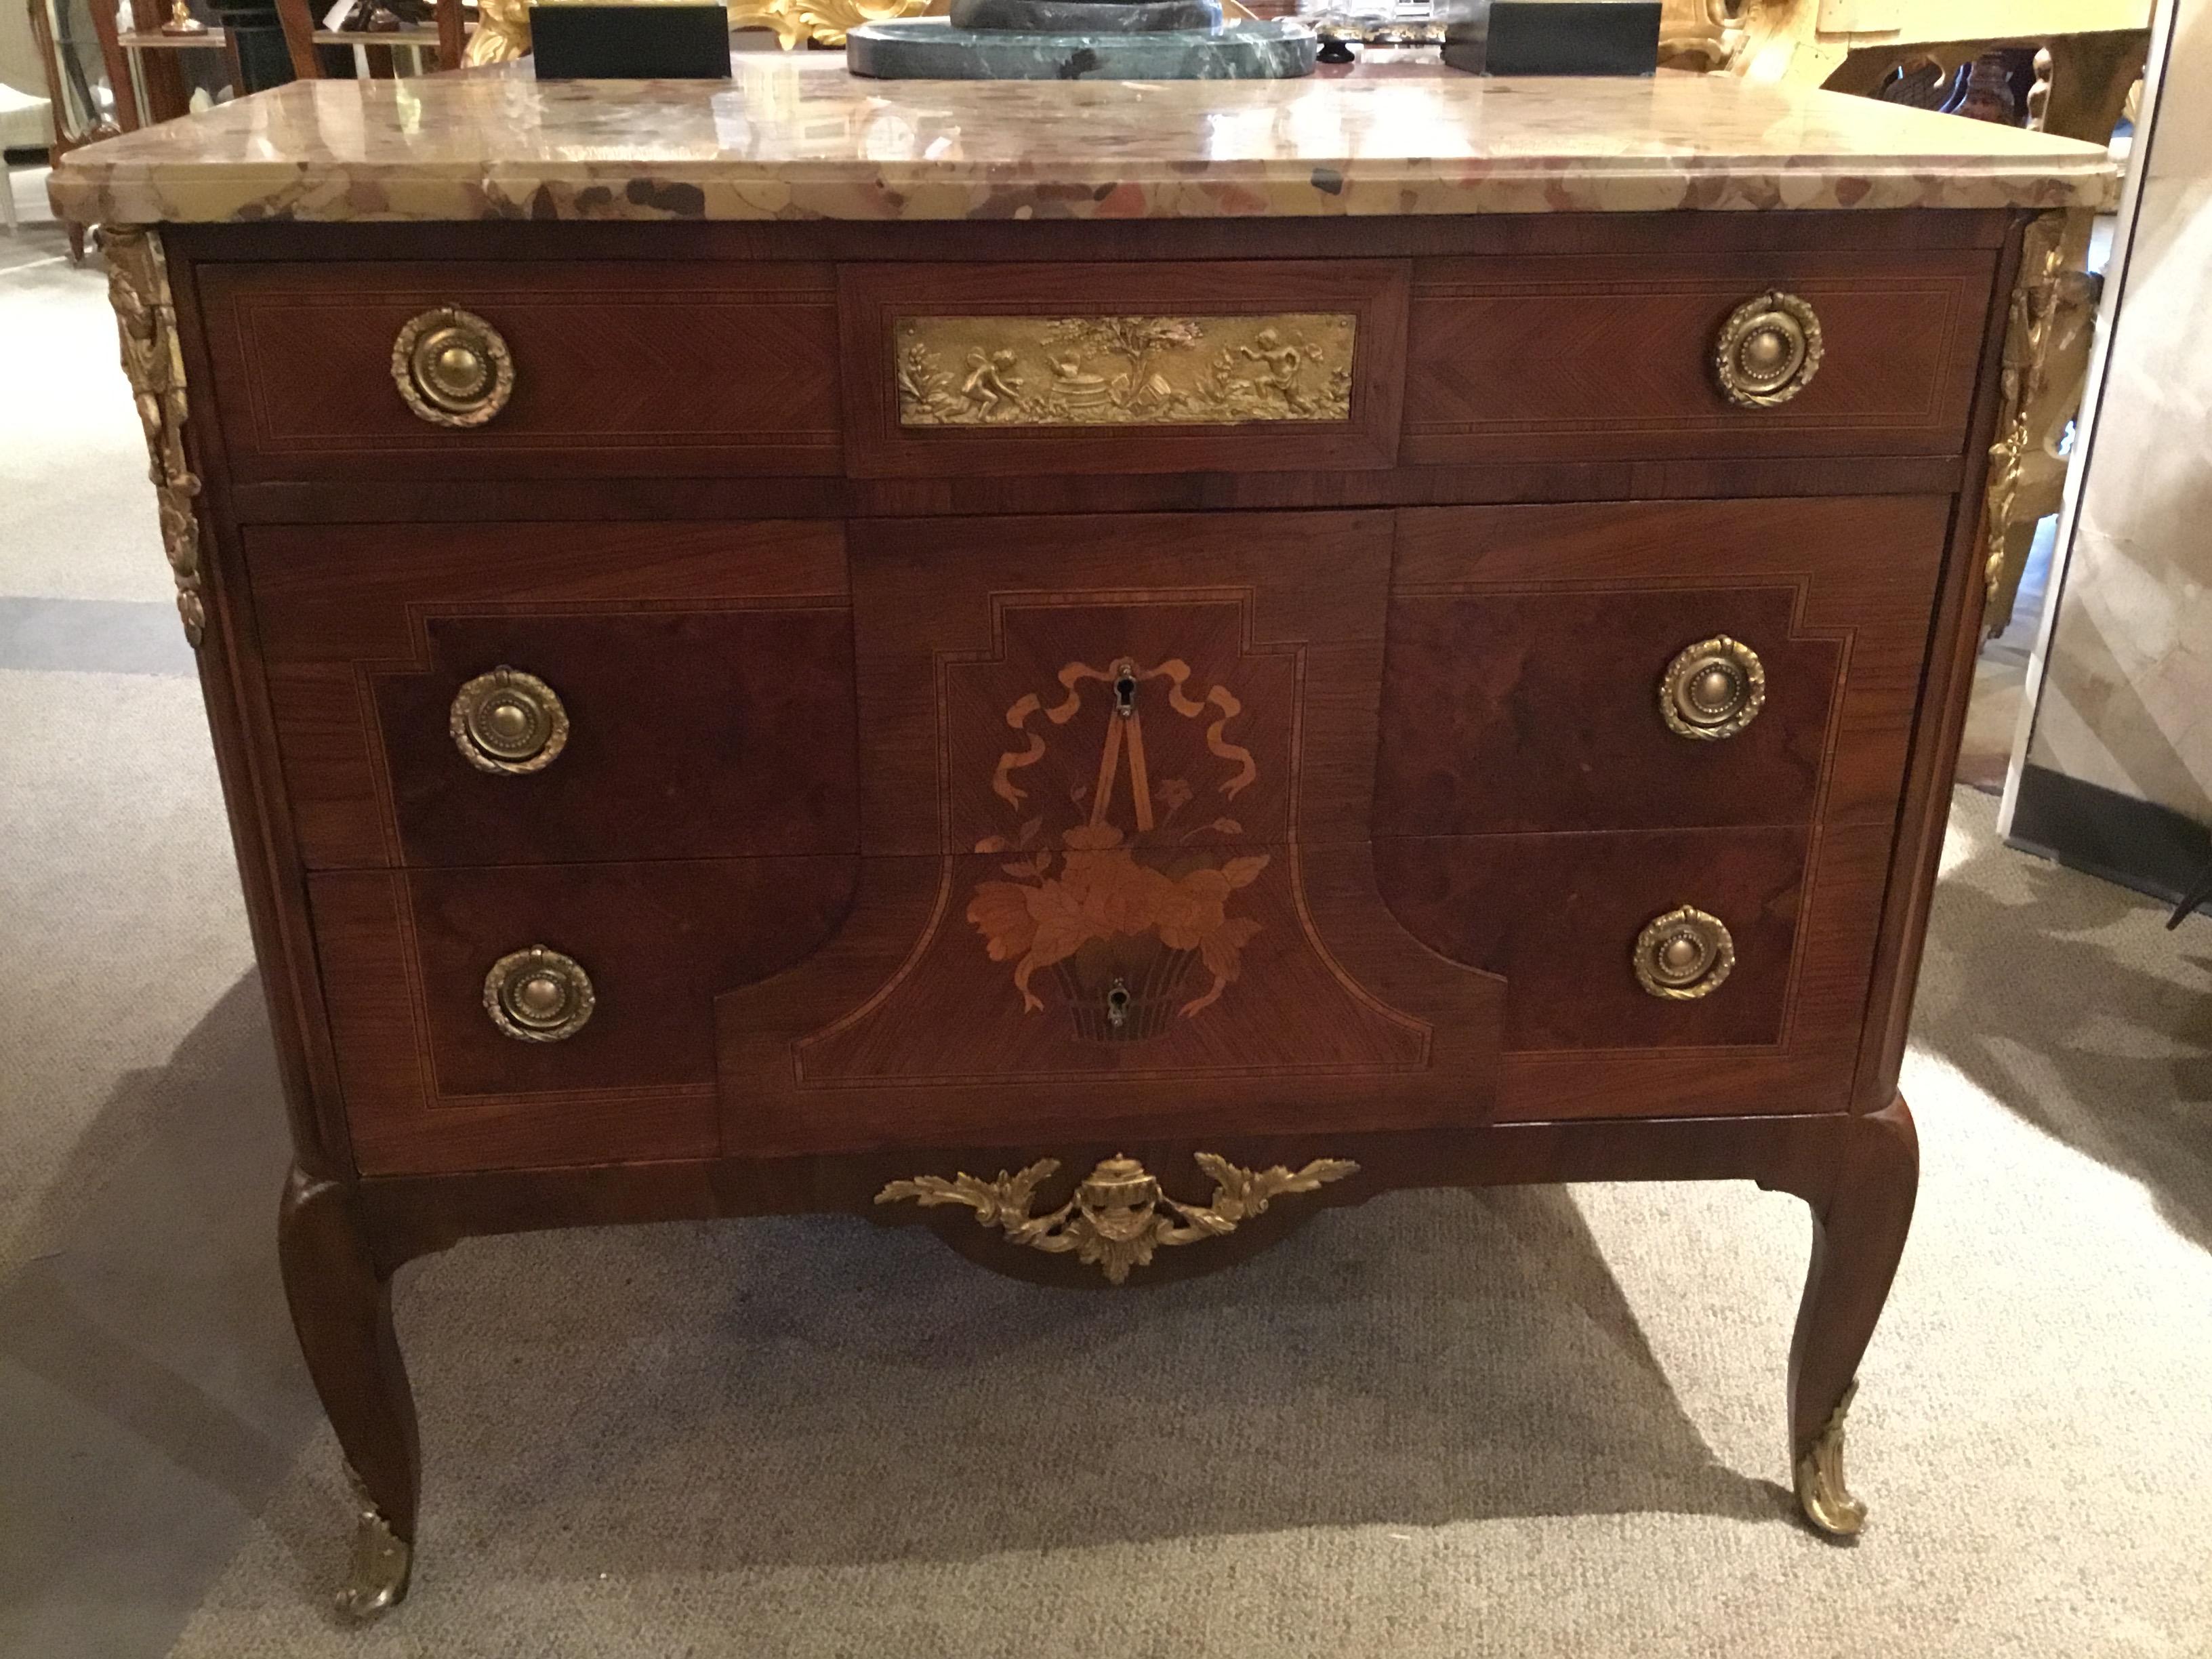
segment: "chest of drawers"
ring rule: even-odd
[[[416,1532],[418,1456],[387,1289],[404,1261],[473,1232],[821,1209],[928,1227],[985,1266],[1053,1284],[1128,1287],[1225,1267],[1326,1209],[1399,1187],[1592,1179],[1747,1178],[1802,1196],[1819,1224],[1789,1383],[1790,1458],[1811,1522],[1847,1534],[1863,1512],[1842,1484],[1842,1414],[1902,1245],[1917,1182],[1913,1129],[1896,1080],[1980,605],[1984,458],[2010,411],[2002,362],[2028,215],[1990,210],[1041,224],[207,224],[109,233],[117,296],[231,806],[300,1148],[279,1237],[301,1345],[366,1500],[351,1610],[374,1613],[404,1592]]]

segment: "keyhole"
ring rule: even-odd
[[[1125,718],[1132,716],[1135,714],[1135,699],[1138,684],[1133,665],[1125,662],[1117,667],[1117,677],[1113,684],[1117,714]]]
[[[1126,1024],[1131,997],[1125,983],[1117,978],[1112,984],[1107,996],[1107,1017],[1110,1026],[1119,1028]]]

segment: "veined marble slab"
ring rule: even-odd
[[[302,82],[70,153],[50,176],[50,197],[63,217],[102,222],[538,219],[859,220],[1366,216],[1615,210],[2106,206],[2116,191],[2114,167],[2095,146],[1834,94],[1670,73],[1651,79],[1486,79],[1445,70],[1395,74],[1378,66],[1291,82],[875,82],[848,76],[836,54],[734,54],[732,82],[537,82],[514,69],[404,80]]]

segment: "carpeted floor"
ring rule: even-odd
[[[1325,1217],[1239,1272],[1160,1291],[1071,1296],[1001,1281],[912,1233],[824,1218],[472,1242],[403,1274],[397,1305],[422,1407],[427,1518],[414,1598],[379,1627],[342,1632],[325,1609],[343,1568],[348,1510],[336,1455],[292,1350],[275,1278],[270,1223],[283,1155],[271,1064],[194,686],[173,641],[150,495],[96,275],[60,263],[58,236],[32,226],[0,264],[0,967],[12,995],[0,1029],[0,1654],[50,1659],[763,1656],[763,1659],[1553,1655],[2212,1655],[2204,1495],[2212,1480],[2212,921],[2166,934],[2144,901],[2002,849],[1987,797],[1959,795],[1907,1075],[1926,1160],[1919,1220],[1851,1422],[1852,1481],[1875,1515],[1856,1547],[1825,1544],[1791,1520],[1781,1407],[1784,1362],[1808,1231],[1798,1203],[1747,1188],[1660,1186],[1400,1195]]]

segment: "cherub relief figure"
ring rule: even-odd
[[[1256,381],[1257,386],[1279,395],[1291,409],[1304,412],[1309,402],[1299,392],[1297,380],[1304,362],[1304,353],[1298,345],[1284,341],[1274,328],[1265,328],[1255,337],[1252,344],[1238,348],[1243,359],[1266,365]]]
[[[962,386],[963,397],[987,418],[1000,412],[1002,404],[1009,410],[1018,404],[1019,380],[1010,374],[1016,362],[1015,354],[1007,349],[988,353],[979,348],[971,349],[968,356],[969,373]]]

